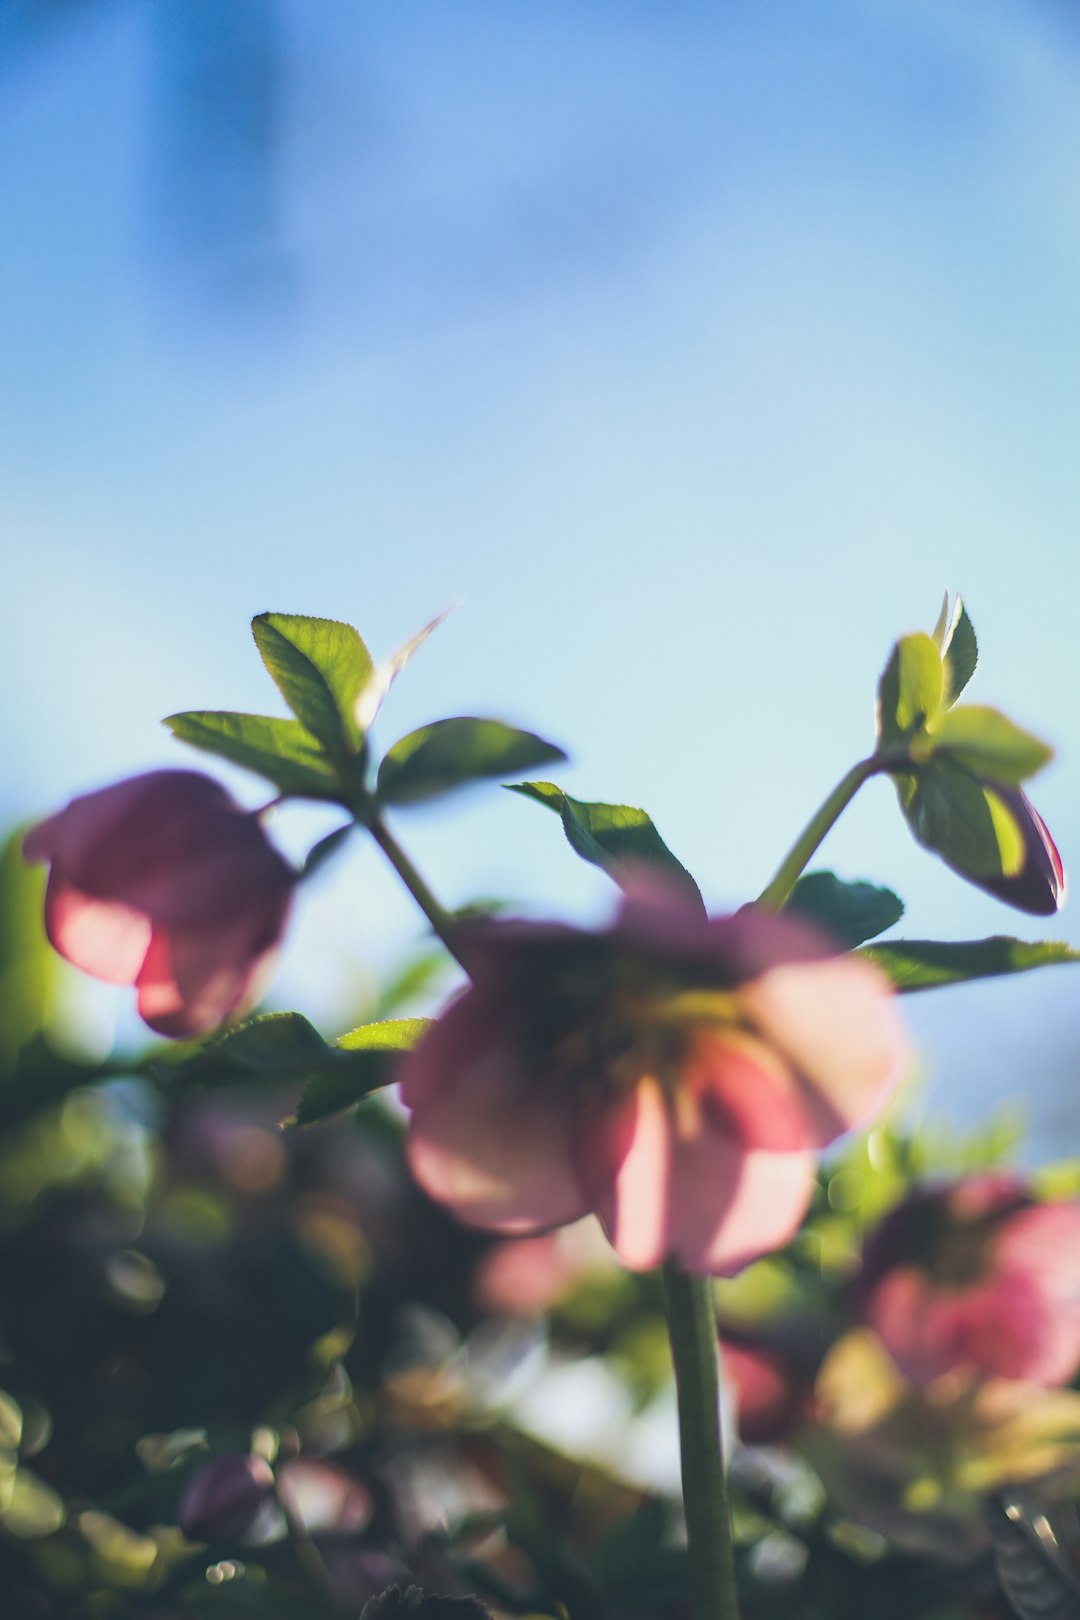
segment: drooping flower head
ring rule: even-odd
[[[811,1194],[814,1151],[868,1117],[884,1103],[901,1070],[905,1043],[883,978],[800,923],[754,909],[711,920],[681,903],[652,895],[627,901],[613,927],[593,933],[555,924],[497,921],[475,926],[464,939],[473,982],[405,1060],[401,1072],[403,1098],[412,1111],[409,1160],[422,1187],[468,1223],[513,1234],[560,1226],[595,1211],[626,1266],[645,1269],[672,1257],[691,1270],[727,1274],[794,1234]]]
[[[863,1316],[876,1330],[896,1364],[910,1381],[922,1385],[952,1370],[1024,1380],[1046,1386],[1068,1383],[1080,1364],[1080,1205],[1036,1202],[1021,1181],[1008,1175],[989,1174],[914,1192],[886,1217],[868,1244],[857,1291]]]
[[[167,1036],[186,1037],[209,1029],[253,1003],[280,939],[297,875],[267,839],[256,817],[240,807],[218,783],[196,771],[161,770],[134,777],[80,797],[29,832],[23,848],[29,859],[51,862],[45,905],[46,932],[57,951],[83,971],[109,982],[136,986],[139,1013],[151,1028]]]

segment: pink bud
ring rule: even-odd
[[[136,986],[139,1013],[153,1029],[167,1036],[187,1037],[211,1028],[254,1003],[282,933],[297,875],[267,839],[257,818],[237,805],[221,786],[199,773],[169,770],[148,773],[74,799],[66,808],[34,828],[24,842],[26,857],[52,863],[45,902],[45,929],[58,952],[82,970],[105,981]]]
[[[259,1510],[274,1492],[274,1476],[268,1463],[263,1458],[239,1453],[225,1453],[205,1463],[191,1479],[181,1501],[178,1517],[179,1526],[185,1536],[193,1542],[208,1543],[235,1538],[249,1528]]]

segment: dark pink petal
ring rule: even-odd
[[[725,1385],[734,1392],[739,1436],[745,1445],[775,1444],[789,1439],[806,1416],[807,1394],[803,1382],[781,1357],[764,1348],[723,1342],[721,1348]]]
[[[47,854],[76,886],[94,894],[117,898],[128,885],[137,885],[143,873],[176,864],[176,855],[190,848],[191,826],[199,823],[209,810],[232,807],[233,802],[223,788],[202,773],[183,771],[158,771],[131,778],[77,798],[42,827],[52,845]]]
[[[731,988],[755,977],[776,964],[815,961],[835,955],[837,946],[822,933],[801,920],[749,905],[729,916],[709,917],[681,897],[651,887],[631,893],[624,903],[612,934],[632,948],[636,945],[647,954],[672,965],[683,964],[691,970],[693,982]]]
[[[172,1038],[185,1038],[199,1032],[198,1026],[191,1019],[175,976],[168,937],[159,930],[153,936],[141,969],[135,982],[138,990],[137,1006],[140,1017],[155,1031]]]
[[[669,1102],[657,1081],[647,1077],[636,1087],[631,1104],[608,1119],[612,1158],[618,1157],[629,1117],[631,1136],[607,1192],[596,1196],[596,1211],[622,1261],[631,1269],[649,1269],[672,1257],[692,1271],[726,1276],[792,1237],[813,1191],[813,1160],[809,1154],[748,1149],[700,1108],[700,1099],[681,1091]]]
[[[1045,823],[1021,788],[1010,789],[994,784],[993,791],[1005,804],[1015,819],[1024,841],[1025,857],[1020,871],[1012,875],[987,878],[964,871],[962,875],[1006,903],[1032,915],[1053,915],[1064,904],[1067,888],[1066,877],[1061,857]]]
[[[958,1364],[957,1333],[957,1291],[936,1288],[923,1272],[913,1267],[898,1267],[887,1274],[873,1292],[865,1308],[865,1316],[906,1378],[917,1385],[927,1383]]]
[[[63,811],[36,824],[25,836],[23,842],[23,854],[28,861],[49,861],[53,859],[62,834]]]
[[[850,1128],[865,1125],[887,1102],[909,1058],[907,1042],[884,978],[869,965],[846,956],[825,961],[773,968],[739,990],[739,1004],[762,1037],[787,1059],[802,1082],[809,1133],[806,1146],[822,1147]]]
[[[145,917],[119,902],[96,899],[81,892],[69,883],[59,881],[53,872],[47,885],[44,915],[47,935],[56,950],[76,967],[100,979],[117,984],[133,984],[145,959],[151,936],[151,925]]]
[[[764,1254],[787,1243],[796,1234],[813,1192],[815,1161],[809,1153],[747,1150],[714,1132],[705,1132],[691,1140],[680,1140],[675,1158],[670,1232],[671,1252],[687,1270],[714,1275],[730,1276]]]
[[[512,1051],[515,1035],[513,1008],[507,1005],[498,987],[484,977],[460,994],[430,1027],[422,1040],[402,1060],[397,1072],[402,1101],[414,1111],[431,1095],[447,1086],[454,1086],[458,1073],[469,1069],[489,1051],[502,1046]]]
[[[575,1121],[567,1102],[549,1087],[533,1084],[521,1073],[513,1052],[495,1047],[473,1053],[470,1064],[447,1072],[439,1085],[417,1088],[415,1069],[411,1093],[414,1103],[408,1146],[409,1163],[418,1182],[430,1196],[446,1204],[463,1222],[509,1233],[522,1233],[565,1224],[588,1213],[589,1204],[570,1163],[570,1145]]]
[[[174,1037],[185,1037],[214,1028],[225,1020],[248,1010],[257,1000],[276,954],[276,946],[285,919],[282,913],[271,928],[265,919],[240,917],[228,928],[156,930],[137,982],[139,1015],[156,1031]]]
[[[702,1031],[692,1039],[679,1079],[679,1087],[692,1093],[714,1129],[725,1132],[744,1146],[782,1151],[802,1150],[812,1136],[799,1088],[787,1063],[759,1039],[739,1030]]]
[[[661,1265],[670,1252],[669,1221],[671,1186],[673,1122],[659,1082],[645,1076],[619,1106],[589,1121],[589,1129],[583,1129],[575,1153],[582,1179],[589,1175],[596,1211],[614,1248],[626,1266],[637,1271]]]

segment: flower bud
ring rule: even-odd
[[[274,1475],[269,1465],[263,1458],[241,1453],[224,1453],[205,1463],[192,1477],[182,1497],[178,1517],[180,1528],[188,1541],[210,1543],[232,1539],[244,1533],[251,1525],[260,1509],[274,1493]]]

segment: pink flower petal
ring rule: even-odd
[[[669,1209],[673,1124],[661,1087],[655,1079],[645,1076],[619,1107],[596,1119],[590,1129],[583,1130],[575,1152],[582,1178],[590,1176],[596,1211],[614,1248],[629,1269],[642,1270],[660,1265],[669,1253]]]
[[[185,1038],[199,1031],[189,1014],[173,970],[168,937],[158,930],[153,936],[142,967],[135,982],[138,990],[137,1006],[140,1017],[156,1032],[174,1038]]]
[[[807,1146],[822,1147],[853,1126],[864,1125],[886,1103],[909,1055],[899,1016],[890,1004],[884,979],[868,964],[847,958],[834,958],[826,961],[773,968],[739,989],[739,1003],[763,1037],[787,1059],[805,1085],[805,1104],[810,1130]]]
[[[410,1093],[416,1101],[408,1144],[409,1163],[419,1183],[430,1196],[448,1205],[462,1222],[510,1233],[524,1233],[567,1223],[588,1213],[589,1205],[570,1163],[570,1141],[574,1123],[571,1111],[550,1088],[528,1083],[511,1052],[497,1047],[473,1054],[470,1064],[446,1073],[440,1087]]]
[[[241,917],[230,930],[155,930],[151,946],[138,979],[140,1016],[154,1029],[173,1038],[189,1036],[210,1029],[253,1005],[276,954],[276,937],[267,945],[263,927],[253,939],[250,919]]]
[[[625,1108],[607,1118],[611,1153],[617,1152],[616,1132],[630,1137],[607,1191],[595,1194],[596,1211],[623,1263],[631,1269],[649,1269],[672,1257],[692,1271],[725,1276],[792,1237],[813,1192],[813,1160],[810,1154],[749,1149],[709,1116],[700,1096],[686,1088],[670,1104],[656,1081],[648,1077],[640,1082]]]
[[[148,919],[121,903],[90,897],[52,874],[47,887],[44,913],[46,932],[55,949],[78,968],[100,979],[117,984],[134,984],[152,939]]]
[[[812,1137],[799,1089],[789,1068],[779,1056],[755,1037],[734,1029],[721,1031],[701,1031],[692,1041],[679,1081],[681,1087],[693,1093],[715,1129],[725,1132],[746,1147],[787,1151],[803,1149]]]
[[[669,1234],[671,1252],[687,1270],[715,1275],[730,1276],[764,1254],[787,1243],[796,1233],[814,1190],[814,1157],[807,1153],[745,1149],[714,1132],[689,1142],[679,1140],[674,1167],[674,1188]]]

